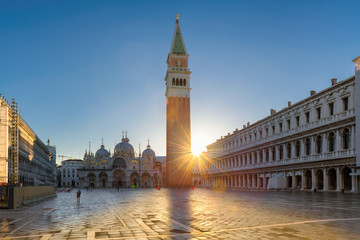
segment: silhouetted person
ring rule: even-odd
[[[77,203],[80,204],[80,201],[81,193],[80,189],[78,189],[77,194]]]

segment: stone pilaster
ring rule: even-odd
[[[355,120],[356,130],[360,131],[359,130],[360,128],[360,56],[353,60],[353,61],[355,65],[355,98],[353,102],[354,102],[355,112]],[[355,144],[356,144],[355,148],[356,160],[356,166],[360,168],[360,134],[356,134]]]

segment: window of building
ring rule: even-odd
[[[272,134],[275,135],[275,125],[273,125],[272,128]]]
[[[305,153],[306,155],[310,155],[311,151],[311,142],[309,138],[305,139]]]
[[[328,140],[329,152],[331,152],[335,151],[335,140],[336,140],[334,132],[331,132],[329,135]]]
[[[321,136],[317,136],[316,139],[316,153],[318,153],[318,154],[322,152],[322,138]]]
[[[175,83],[175,78],[173,78],[172,80],[172,84],[174,87]]]
[[[183,85],[186,86],[186,79],[184,79]]]
[[[346,98],[343,98],[343,105],[344,111],[347,111],[349,108],[348,101],[348,97],[344,97]]]
[[[291,143],[288,143],[287,146],[287,158],[291,158],[291,154],[292,148]]]
[[[296,141],[295,144],[295,156],[297,157],[301,156],[300,155],[301,148],[299,147],[301,147],[300,142],[301,141]]]
[[[250,139],[252,139],[252,135],[249,135],[249,142],[253,141]]]
[[[263,132],[261,131],[259,131],[259,137],[261,140],[263,136]]]
[[[292,129],[291,128],[291,122],[289,118],[287,121],[288,130]]]
[[[310,112],[306,112],[305,115],[306,119],[306,123],[309,123],[310,121]]]
[[[350,132],[348,128],[346,128],[343,133],[342,139],[343,141],[343,148],[345,149],[349,149],[350,147]]]
[[[272,161],[275,161],[276,159],[276,151],[275,147],[272,147],[271,152],[272,150]]]
[[[331,116],[334,115],[334,103],[329,103],[328,107],[329,105],[329,113]]]
[[[259,162],[263,162],[263,152],[261,149],[259,152]]]
[[[281,134],[282,131],[282,123],[279,123],[279,130]]]
[[[258,140],[257,139],[257,133],[255,131],[254,136],[254,141]]]
[[[269,132],[267,127],[265,130],[265,137],[268,137],[268,134]]]
[[[300,117],[298,116],[295,117],[296,121],[296,126],[299,127],[300,121]]]
[[[283,147],[281,144],[279,147],[279,159],[282,160],[283,158]]]
[[[320,120],[321,118],[321,107],[320,107],[316,109],[317,115],[317,119]]]

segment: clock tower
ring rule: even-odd
[[[190,110],[190,78],[191,72],[188,66],[188,56],[180,28],[179,21],[177,14],[175,28],[170,51],[167,58],[167,70],[165,79],[166,83],[166,145],[166,177],[167,187],[191,187],[191,157],[191,133]]]

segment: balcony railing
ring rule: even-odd
[[[306,124],[298,126],[298,127],[283,131],[274,135],[268,136],[264,138],[258,139],[249,143],[246,143],[241,146],[236,147],[236,146],[230,149],[215,151],[219,154],[227,154],[239,151],[240,150],[246,149],[261,144],[271,141],[272,141],[295,134],[308,130],[309,130],[320,127],[324,125],[330,124],[337,121],[345,119],[350,117],[354,117],[355,112],[354,108],[344,112],[338,113],[328,117]]]
[[[317,154],[286,159],[272,161],[262,162],[258,162],[260,163],[246,165],[230,167],[231,168],[213,169],[209,169],[208,173],[213,174],[218,173],[231,172],[241,170],[248,170],[252,169],[261,168],[271,167],[285,165],[302,163],[319,161],[330,160],[337,158],[350,157],[355,157],[355,149],[345,149],[347,150],[342,150],[331,152]]]

